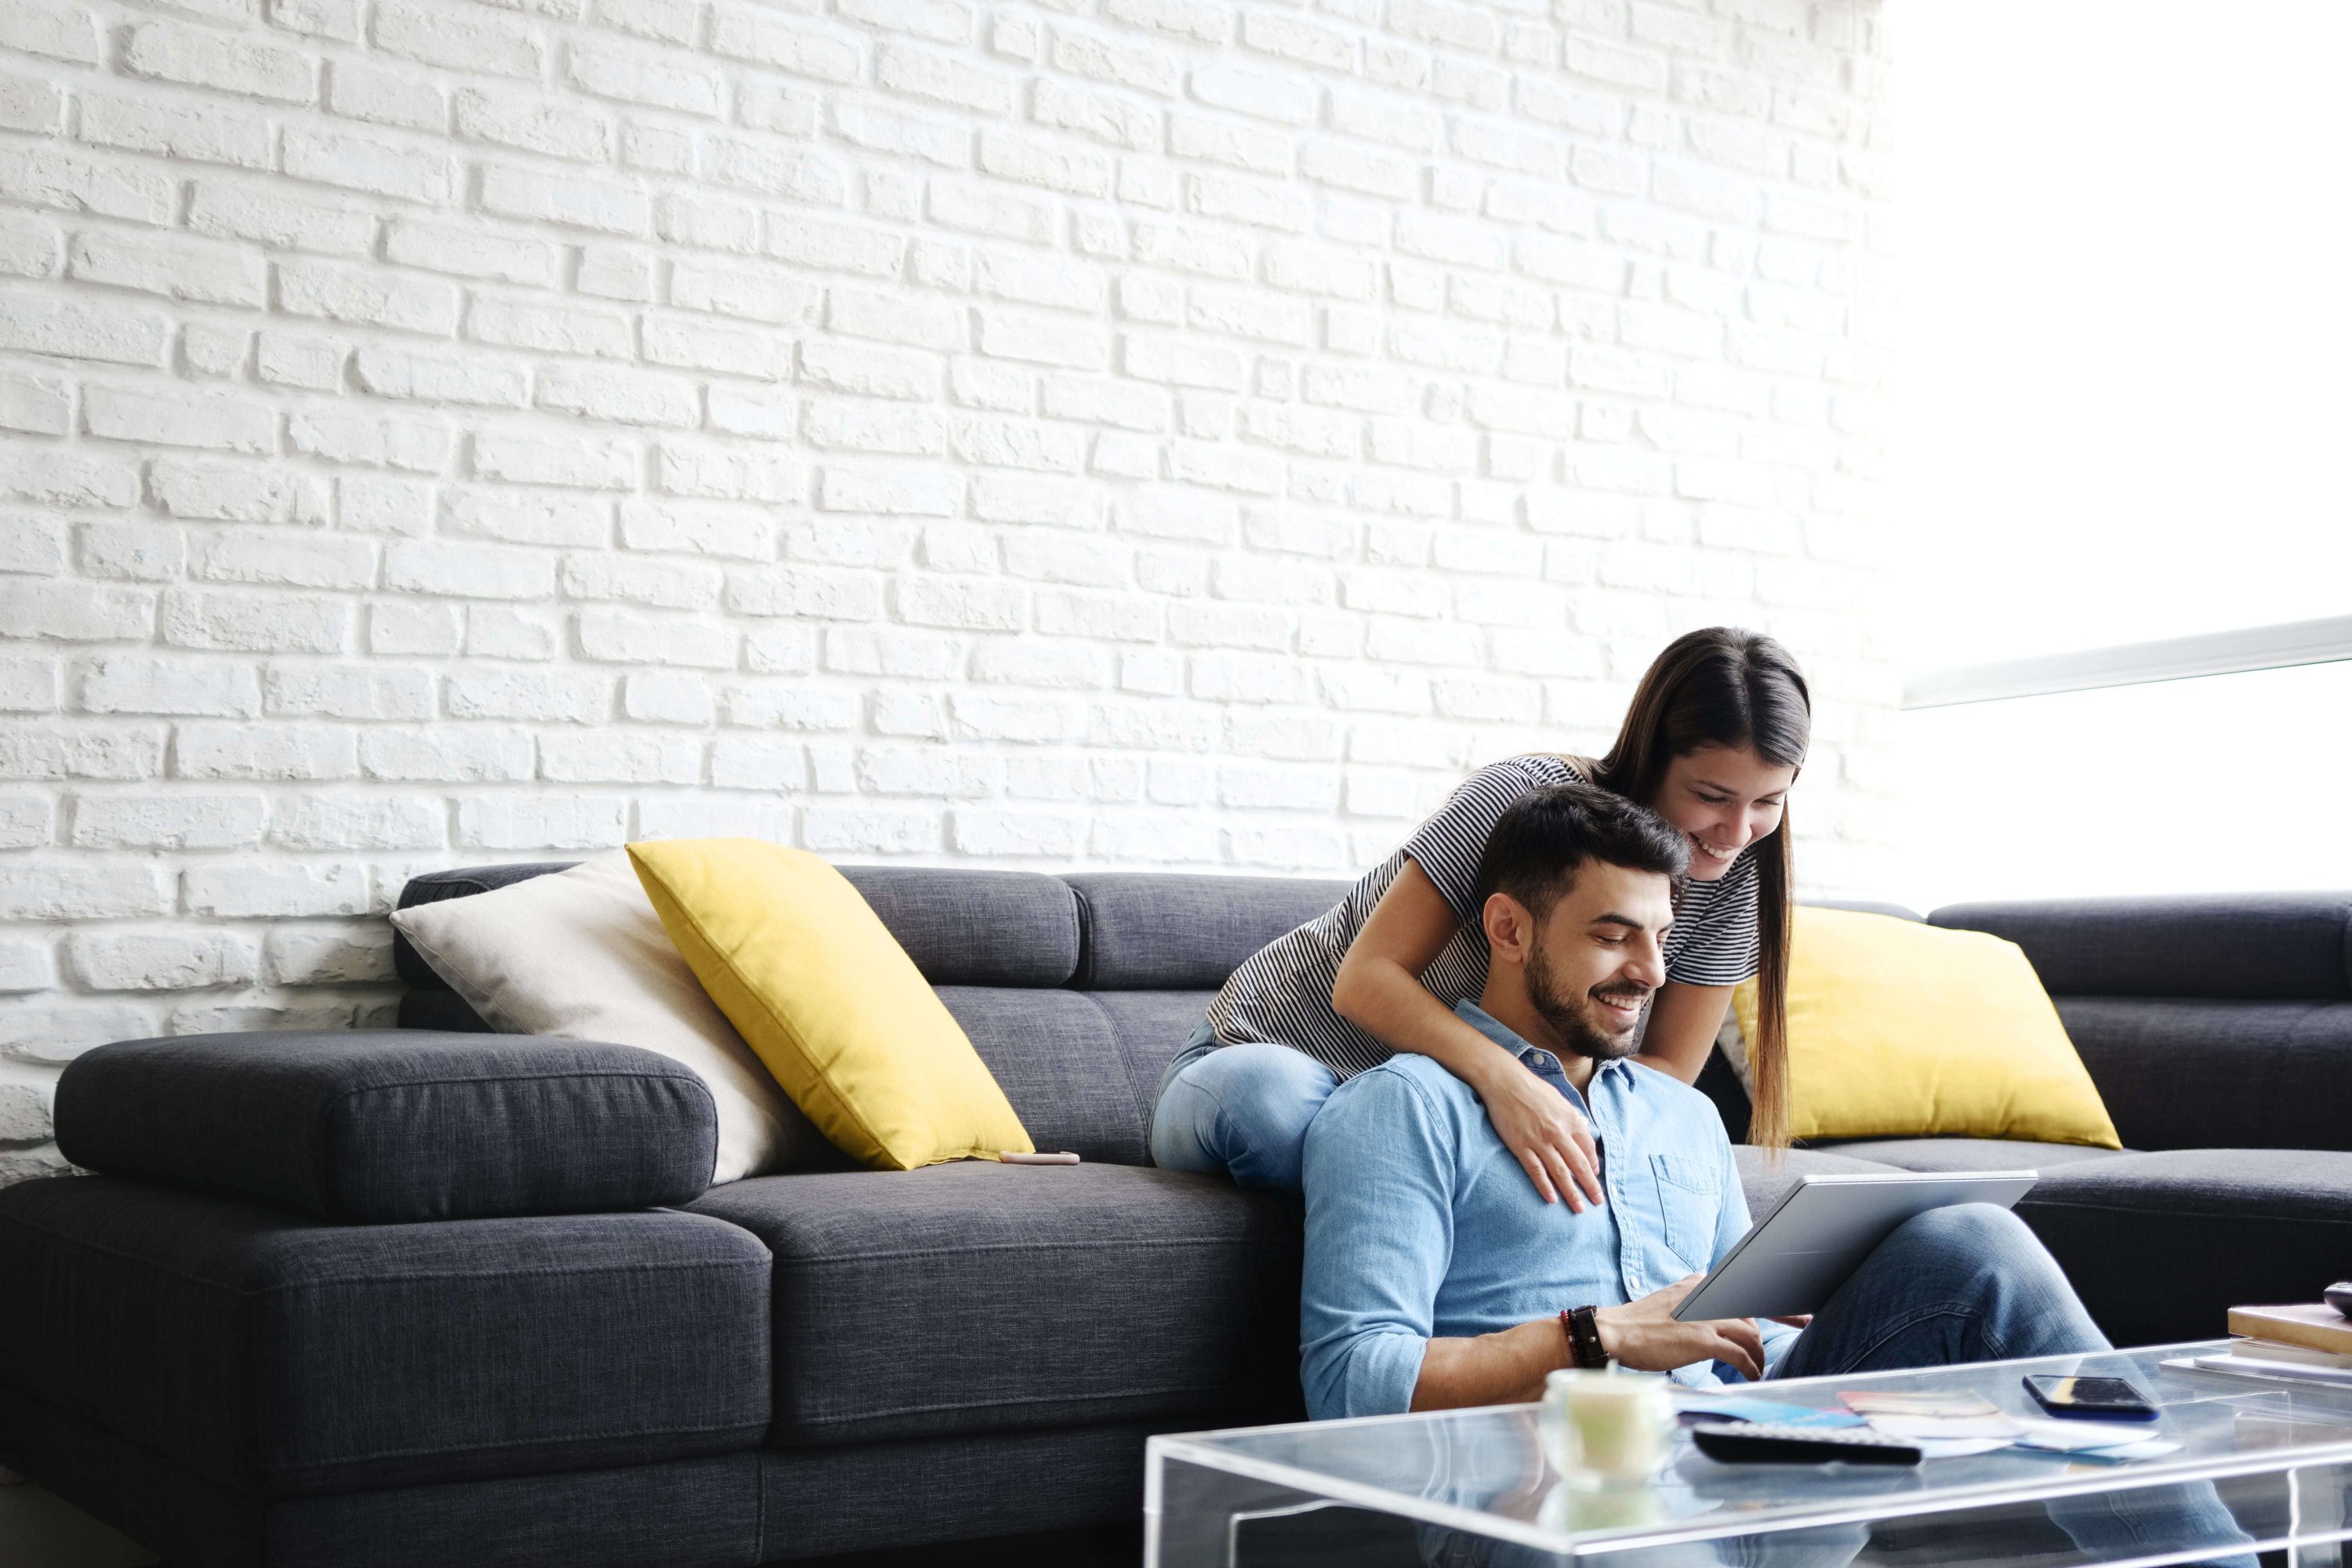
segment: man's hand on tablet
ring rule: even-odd
[[[1697,1362],[1719,1360],[1739,1371],[1748,1381],[1759,1380],[1763,1374],[1763,1349],[1760,1331],[1753,1320],[1738,1319],[1684,1322],[1673,1318],[1674,1310],[1706,1276],[1695,1273],[1631,1303],[1598,1309],[1594,1315],[1603,1348],[1618,1363],[1635,1370],[1665,1372]]]

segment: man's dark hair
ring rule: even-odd
[[[1684,835],[1654,812],[1605,789],[1582,784],[1540,787],[1518,798],[1498,819],[1482,853],[1477,881],[1480,903],[1497,891],[1510,895],[1541,922],[1572,885],[1576,872],[1589,858],[1680,880],[1688,869],[1689,847]]]

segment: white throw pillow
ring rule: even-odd
[[[704,1079],[715,1100],[719,1137],[713,1184],[822,1163],[831,1147],[791,1101],[706,993],[669,939],[625,855],[620,849],[597,856],[567,871],[532,878],[488,892],[396,910],[391,919],[436,973],[491,1026],[503,1034],[554,1036],[644,1047],[688,1066]]]

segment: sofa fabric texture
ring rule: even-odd
[[[1085,912],[1085,943],[1074,984],[1093,992],[1150,989],[1219,989],[1233,971],[1268,942],[1324,914],[1342,900],[1352,884],[1337,880],[1104,872],[1072,875],[1066,879]]]
[[[163,1080],[68,1074],[60,1127],[90,1114],[141,1174],[39,1180],[0,1192],[0,1273],[26,1286],[0,1293],[0,1458],[181,1563],[224,1568],[407,1568],[466,1559],[593,1568],[708,1568],[1135,1518],[1146,1435],[1297,1415],[1298,1205],[1147,1164],[1149,1121],[1159,1081],[1233,963],[1339,897],[1339,884],[1108,872],[1069,877],[885,867],[844,869],[933,985],[1041,1146],[1082,1153],[1076,1168],[959,1163],[899,1173],[832,1170],[667,1189],[677,1209],[372,1224],[294,1146],[235,1149],[280,1112],[215,1092],[185,1137],[153,1109],[121,1110]],[[2019,1206],[2114,1340],[2142,1344],[2220,1333],[2230,1303],[2294,1297],[2352,1271],[2352,994],[2343,989],[2339,901],[2294,898],[1960,908],[1931,917],[2017,940],[2041,972],[2128,1147],[2123,1152],[1966,1139],[1858,1139],[1782,1153],[1735,1150],[1750,1210],[1762,1212],[1804,1173],[2034,1166],[2043,1179]],[[595,1045],[494,1037],[407,952],[402,1018],[447,1033],[224,1038],[198,1045],[224,1070],[318,1051],[558,1054]],[[462,896],[563,868],[547,863],[416,878],[402,903]],[[1738,1138],[1748,1112],[1739,1081],[1718,1055],[1700,1079]],[[2220,928],[2251,907],[2270,946],[2242,953]],[[401,1202],[453,1207],[423,1176]],[[298,1112],[319,1096],[276,1087]],[[476,1158],[461,1139],[435,1158]]]
[[[1934,925],[1989,931],[2022,946],[2052,994],[2288,1001],[2352,1001],[2352,894],[2312,892],[1963,903],[1939,909],[1928,917]]]
[[[542,1037],[362,1029],[195,1036],[110,1044],[82,1054],[60,1077],[53,1111],[60,1151],[79,1167],[247,1200],[327,1221],[391,1223],[614,1211],[688,1201],[708,1187],[718,1144],[711,1091],[692,1069],[649,1050]]]
[[[756,1446],[769,1425],[770,1257],[740,1226],[670,1211],[385,1226],[320,1226],[280,1211],[105,1176],[22,1183],[0,1192],[0,1384],[86,1416],[217,1485],[263,1496],[289,1496],[697,1456]]]
[[[42,1482],[68,1500],[141,1542],[169,1542],[172,1568],[438,1568],[478,1564],[541,1568],[735,1568],[768,1560],[760,1548],[763,1478],[759,1456],[748,1450],[702,1458],[277,1499],[224,1487],[90,1419],[14,1391],[0,1398],[0,1449],[51,1457]]]
[[[2054,1003],[2078,1053],[2098,1084],[2125,1146],[2142,1150],[2192,1149],[2221,1142],[2253,1147],[2352,1152],[2352,1002],[2289,1001],[2114,996],[2060,996]],[[2183,1082],[2192,1076],[2195,1092],[2183,1092]]]
[[[1108,1163],[1047,1167],[963,1163],[906,1173],[786,1175],[716,1187],[691,1207],[754,1234],[774,1258],[774,1446],[803,1446],[1089,1424],[1149,1416],[1183,1423],[1251,1409],[1266,1420],[1297,1416],[1298,1227],[1294,1205],[1195,1174]]]

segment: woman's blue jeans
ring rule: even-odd
[[[1297,1191],[1302,1186],[1303,1145],[1307,1125],[1338,1084],[1332,1069],[1292,1047],[1262,1042],[1220,1046],[1210,1025],[1202,1023],[1163,1074],[1150,1125],[1150,1148],[1154,1163],[1166,1169],[1227,1173],[1242,1187]]]

